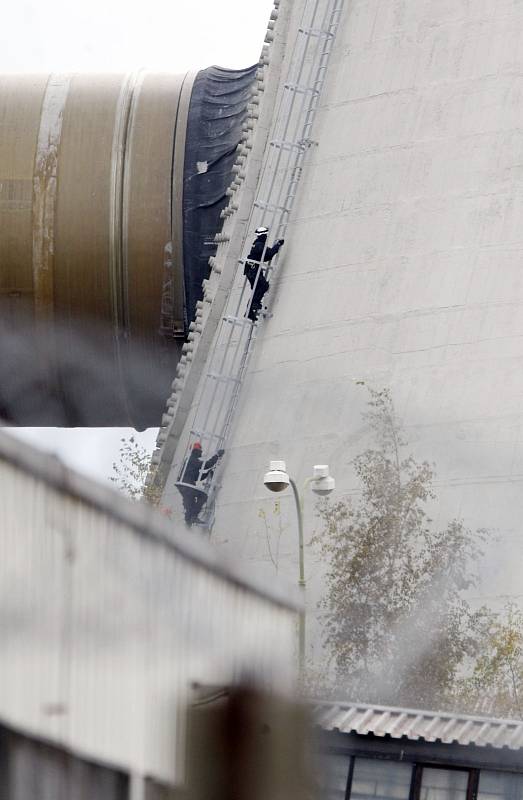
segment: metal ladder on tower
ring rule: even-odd
[[[287,79],[283,84],[274,118],[275,122],[246,230],[251,238],[257,226],[266,226],[271,236],[284,239],[302,173],[305,156],[312,143],[311,133],[332,50],[345,0],[306,0],[293,48]],[[238,268],[227,303],[226,312],[216,334],[194,413],[187,445],[176,485],[182,495],[186,511],[194,500],[189,516],[195,513],[199,524],[211,529],[214,519],[215,497],[219,487],[219,463],[212,456],[225,449],[259,322],[250,320],[248,315],[259,278],[262,274],[267,280],[277,267],[278,255],[264,267],[265,247],[260,262],[249,259],[250,264],[258,264],[258,274],[252,288]],[[196,484],[183,479],[187,464],[196,441],[200,443],[204,457],[200,465],[200,473]],[[245,265],[252,240],[245,237],[242,250],[246,257],[239,260],[238,267]],[[206,464],[206,457],[211,457],[212,464]]]

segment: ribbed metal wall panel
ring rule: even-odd
[[[69,747],[84,756],[172,783],[181,777],[184,709],[193,680],[203,684],[226,684],[245,674],[255,676],[261,684],[284,690],[290,687],[295,620],[292,602],[275,588],[265,591],[222,562],[203,541],[176,536],[160,516],[66,470],[53,459],[39,455],[2,434],[0,438],[0,649],[0,720],[18,730]]]

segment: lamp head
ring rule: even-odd
[[[267,489],[273,492],[280,492],[285,490],[290,485],[289,477],[286,471],[286,466],[284,461],[270,461],[269,470],[264,477],[264,483]]]
[[[313,479],[311,483],[311,488],[313,492],[321,496],[327,496],[335,489],[335,480],[329,473],[329,469],[328,465],[315,465],[313,469]]]

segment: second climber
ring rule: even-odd
[[[190,526],[195,523],[199,522],[198,515],[207,499],[207,492],[195,485],[200,482],[205,482],[207,478],[211,477],[215,466],[224,453],[223,449],[218,450],[215,455],[204,462],[202,455],[202,444],[198,441],[193,444],[181,481],[177,485],[182,494],[186,523]]]

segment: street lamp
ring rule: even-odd
[[[270,461],[269,470],[264,477],[264,484],[271,492],[282,492],[290,485],[293,491],[298,521],[299,553],[299,575],[298,586],[305,592],[306,583],[305,579],[304,558],[303,513],[304,505],[304,493],[309,484],[313,492],[321,496],[328,496],[335,489],[335,480],[329,473],[329,465],[314,465],[313,470],[313,475],[304,481],[303,490],[301,496],[294,479],[287,474],[285,461]],[[299,639],[299,662],[302,675],[305,661],[305,606],[300,616]]]

